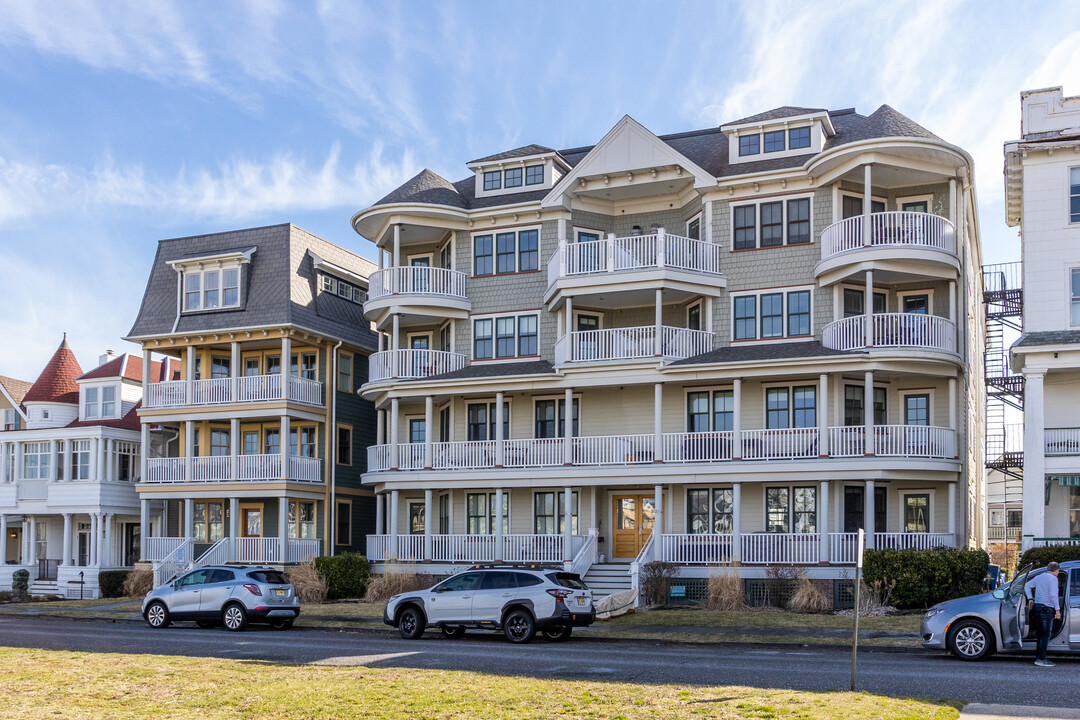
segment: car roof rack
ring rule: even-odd
[[[562,570],[562,565],[538,563],[486,563],[472,565],[467,569],[474,570],[503,569],[544,570]]]

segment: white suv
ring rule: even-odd
[[[538,629],[548,640],[561,641],[569,638],[572,628],[591,625],[595,618],[591,593],[579,576],[556,567],[499,564],[475,566],[452,576],[426,590],[400,594],[390,598],[384,612],[384,622],[398,628],[403,638],[418,639],[427,627],[439,627],[448,638],[460,637],[470,628],[501,630],[512,643],[530,642]]]

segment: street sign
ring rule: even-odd
[[[856,667],[860,605],[861,576],[863,565],[865,534],[864,529],[858,529],[857,544],[856,571],[855,577],[852,648],[850,690],[854,693],[856,686]]]

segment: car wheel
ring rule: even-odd
[[[466,627],[456,626],[442,626],[441,631],[446,638],[453,639],[459,638],[465,635],[466,631]]]
[[[562,642],[569,639],[573,628],[569,626],[561,627],[549,628],[542,630],[542,634],[546,640],[556,642]]]
[[[247,613],[245,609],[242,605],[235,603],[231,603],[224,608],[222,612],[222,622],[229,631],[241,631],[245,629],[248,623]]]
[[[969,661],[982,660],[994,652],[994,639],[986,624],[977,620],[964,620],[956,623],[951,629],[947,637],[947,647],[958,658]]]
[[[197,620],[196,625],[200,628],[204,629],[208,629],[216,627],[218,623],[216,621],[202,620]]]
[[[418,608],[410,606],[404,609],[399,616],[398,623],[399,631],[403,639],[413,640],[418,639],[423,635],[425,627],[425,622],[422,614]]]
[[[270,627],[276,630],[286,630],[290,629],[293,625],[294,621],[291,619],[286,619],[282,620],[274,620],[270,622]]]
[[[516,644],[530,643],[535,634],[535,622],[530,612],[520,608],[512,611],[505,617],[503,624],[504,634],[509,641]]]
[[[162,629],[168,627],[171,621],[167,607],[163,602],[157,601],[150,604],[147,609],[144,616],[148,624],[155,629]]]

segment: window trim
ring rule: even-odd
[[[897,211],[902,211],[902,207],[904,203],[926,202],[927,206],[927,214],[933,214],[933,207],[934,193],[924,193],[920,194],[907,196],[897,196],[894,198],[895,206]]]
[[[470,316],[470,348],[471,362],[502,363],[519,361],[523,358],[540,358],[540,343],[541,327],[540,322],[541,309],[521,310]],[[520,348],[521,328],[520,317],[532,315],[536,317],[537,354],[528,356],[518,355]],[[514,355],[498,357],[497,336],[497,321],[502,318],[514,318]],[[477,358],[476,345],[476,322],[491,321],[491,357]]]
[[[705,304],[703,299],[700,298],[688,304],[685,309],[686,318],[686,327],[690,330],[690,314],[693,309],[698,309],[699,324],[700,326],[697,330],[701,330],[705,328],[707,324],[705,316]]]
[[[814,192],[789,193],[747,200],[733,201],[730,204],[729,230],[731,245],[729,252],[746,252],[757,250],[773,249],[783,247],[806,247],[815,245],[814,198]],[[788,228],[788,202],[804,199],[809,200],[809,208],[810,238],[809,242],[791,243],[789,239]],[[761,205],[777,202],[781,203],[781,217],[782,243],[773,245],[762,245],[762,218]],[[755,243],[754,247],[736,248],[735,243],[735,219],[736,209],[751,206],[755,207]]]
[[[350,351],[343,350],[339,350],[338,354],[337,373],[336,383],[338,392],[342,392],[351,393],[354,387],[355,367],[356,354]],[[349,370],[347,374],[347,383],[341,383],[342,371],[342,360],[346,358],[349,360]]]
[[[536,223],[504,227],[492,228],[482,231],[475,231],[470,235],[471,243],[470,253],[472,258],[470,271],[473,278],[520,275],[541,272],[541,259],[543,255],[543,230],[542,225]],[[514,234],[514,256],[515,270],[507,272],[498,272],[498,246],[497,241],[498,235]],[[537,268],[530,270],[520,270],[521,252],[521,233],[535,230],[537,237],[536,247],[537,261]],[[491,237],[491,273],[477,273],[477,265],[476,240],[482,237]]]
[[[778,534],[803,535],[809,538],[818,536],[821,531],[821,497],[819,485],[814,483],[793,482],[789,484],[767,484],[762,486],[762,533],[767,534]],[[815,516],[814,531],[806,533],[799,533],[795,529],[794,491],[797,489],[809,489],[813,492],[815,500]],[[785,533],[773,533],[768,530],[768,493],[770,489],[788,489],[787,516],[787,529]]]
[[[761,288],[754,290],[730,293],[730,334],[729,338],[731,343],[756,343],[799,342],[812,341],[816,335],[816,329],[814,320],[815,306],[814,285],[798,285],[769,288]],[[783,335],[766,338],[761,337],[761,296],[778,294],[782,295],[783,313]],[[810,302],[809,308],[810,334],[793,336],[787,334],[789,327],[789,294],[808,291]],[[736,298],[755,297],[755,335],[751,338],[736,338]]]
[[[918,489],[914,488],[905,488],[903,489],[898,489],[899,502],[897,503],[899,513],[898,532],[907,534],[905,519],[907,502],[907,497],[914,495],[929,495],[928,502],[928,523],[927,534],[936,533],[935,512],[936,514],[935,489],[931,488]]]
[[[527,164],[523,165],[524,186],[526,187],[534,185],[542,185],[546,182],[547,172],[546,173],[547,167],[546,163],[533,164],[529,165]],[[534,169],[538,167],[541,168],[541,174],[539,182],[529,182],[528,178],[530,169]]]
[[[690,238],[690,224],[697,220],[698,226],[698,241],[704,241],[704,211],[700,210],[685,220],[684,228],[685,237]]]
[[[903,307],[905,297],[927,295],[927,315],[933,316],[937,314],[934,311],[935,307],[934,300],[934,287],[922,289],[912,289],[895,292],[896,300],[896,312],[900,314],[904,313]]]
[[[907,400],[908,396],[921,395],[928,395],[928,418],[927,427],[935,427],[935,388],[907,388],[897,390],[900,400],[898,411],[899,411],[898,424],[906,426],[907,412]]]
[[[352,425],[338,422],[336,426],[337,437],[335,439],[335,464],[344,467],[352,467],[354,463],[355,457],[353,441],[354,434]],[[349,453],[348,462],[342,462],[341,447],[340,439],[342,431],[347,431],[349,439]]]
[[[1070,327],[1075,327],[1080,326],[1080,322],[1073,322],[1073,305],[1080,305],[1080,294],[1073,294],[1073,289],[1074,275],[1080,277],[1080,266],[1066,267],[1066,313]]]
[[[426,503],[424,499],[407,498],[405,503],[406,507],[406,531],[404,534],[413,536],[426,534],[426,528],[429,521],[426,511]],[[425,528],[419,532],[413,532],[412,523],[412,511],[415,506],[424,509],[424,524]]]
[[[707,485],[703,486],[691,485],[685,487],[684,500],[684,533],[690,535],[696,535],[700,533],[694,533],[690,521],[690,507],[689,496],[692,491],[703,491],[707,493],[708,501],[708,519],[707,532],[699,535],[716,535],[715,528],[716,519],[714,494],[718,491],[729,491],[732,495],[732,522],[734,518],[734,494],[733,485]]]
[[[334,528],[335,532],[334,542],[335,546],[352,546],[352,541],[353,511],[351,498],[336,498],[335,503]],[[341,527],[339,511],[342,506],[348,506],[348,542],[341,542]]]
[[[863,194],[858,192],[847,190],[840,190],[837,205],[834,210],[834,216],[837,221],[843,220],[843,197],[850,197],[858,199],[861,205],[864,198]],[[885,196],[871,194],[871,201],[879,201],[885,209],[884,211],[888,212],[888,198]]]
[[[786,128],[786,134],[787,151],[798,150],[812,150],[813,140],[813,125],[801,125],[799,126]],[[805,130],[807,131],[807,143],[805,146],[801,145],[798,147],[792,147],[791,136],[792,132],[798,130]]]
[[[768,394],[770,390],[787,389],[787,427],[774,429],[807,429],[819,427],[823,400],[821,396],[819,383],[815,381],[808,381],[800,382],[796,380],[786,380],[761,384],[762,421],[766,429],[773,429],[768,427]],[[795,388],[812,388],[814,392],[815,402],[814,408],[815,416],[813,425],[799,427],[794,424],[795,416],[795,396],[794,392]]]
[[[720,393],[734,393],[734,385],[710,385],[708,386],[688,386],[683,389],[683,412],[684,432],[692,432],[689,427],[689,395],[697,393],[707,393],[709,403],[707,413],[709,421],[709,432],[729,432],[715,429],[715,394]]]
[[[762,150],[762,154],[782,153],[788,150],[788,128],[779,128],[781,129],[763,130],[761,133],[761,138],[760,142]],[[771,150],[767,149],[766,145],[768,141],[766,137],[771,135],[776,136],[778,134],[782,142],[782,147]]]
[[[1080,220],[1073,220],[1071,207],[1073,195],[1072,192],[1072,174],[1074,170],[1080,173],[1080,165],[1070,165],[1065,168],[1065,186],[1066,190],[1065,197],[1065,220],[1064,227],[1069,228],[1080,224]]]
[[[246,302],[246,295],[244,285],[243,269],[245,262],[236,261],[232,262],[194,263],[188,267],[173,266],[179,271],[182,298],[181,303],[181,314],[187,314],[237,310],[243,308]],[[225,271],[237,270],[237,303],[233,305],[224,305],[225,292],[224,277]],[[205,279],[206,273],[217,273],[217,286],[215,290],[218,294],[218,304],[214,307],[205,307],[207,289]],[[197,292],[199,300],[199,307],[188,308],[188,298],[192,293],[188,286],[189,277],[199,276],[199,288]]]
[[[856,285],[848,283],[837,283],[839,297],[837,303],[839,319],[845,319],[844,301],[845,295],[845,291],[849,290],[856,291],[859,295],[863,296],[864,306],[864,310],[862,314],[849,317],[864,317],[866,313],[865,310],[865,285]],[[874,296],[882,296],[884,299],[884,308],[881,313],[889,313],[889,295],[888,288],[880,288],[874,287]],[[882,314],[876,312],[872,314]]]

